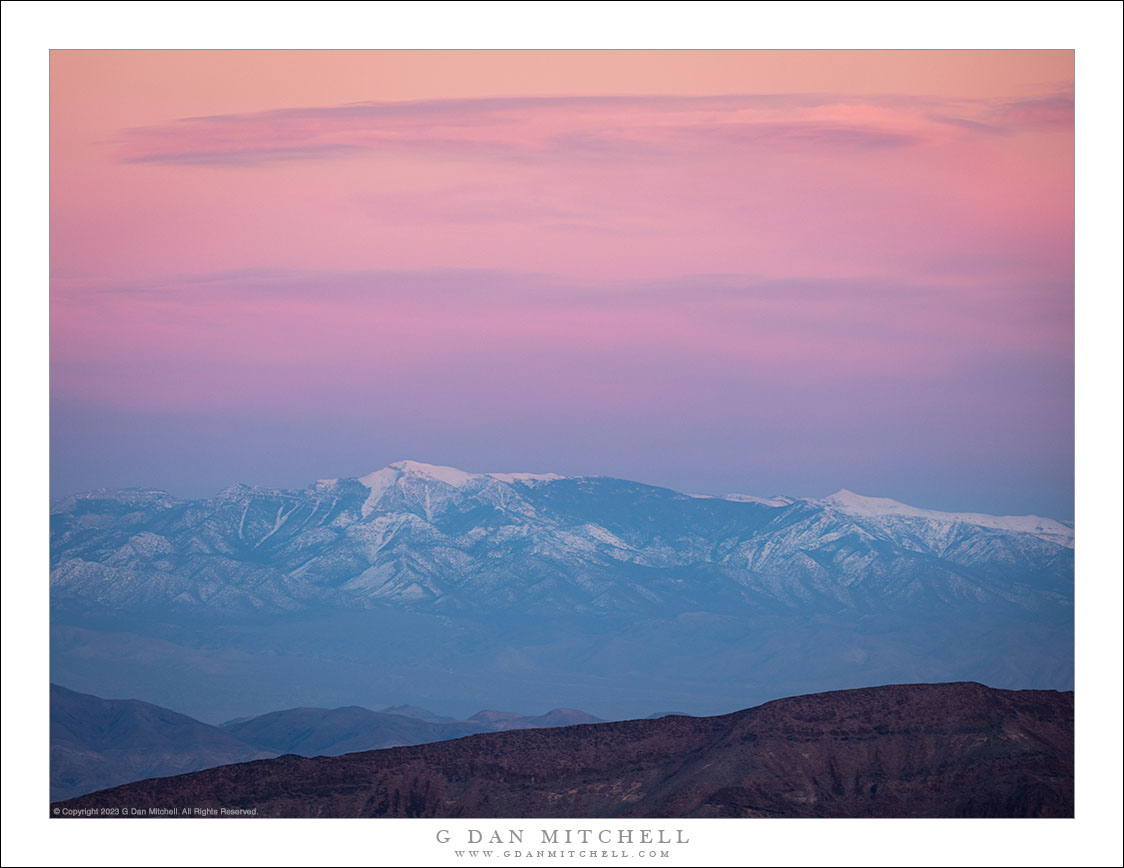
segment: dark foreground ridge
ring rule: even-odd
[[[704,718],[677,717],[484,734],[444,742],[328,757],[285,756],[124,785],[55,804],[57,815],[73,815],[76,809],[196,809],[252,810],[263,817],[1073,817],[1074,696],[1072,692],[999,690],[971,682],[873,687],[792,697],[723,716]]]

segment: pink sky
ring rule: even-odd
[[[990,483],[995,493],[1015,478],[1028,503],[1028,475],[1049,466],[1040,501],[1064,504],[1072,452],[1073,54],[1061,51],[933,52],[157,52],[65,51],[52,53],[52,394],[59,405],[122,414],[179,414],[283,420],[309,413],[323,420],[379,422],[398,437],[365,445],[374,465],[411,443],[405,420],[438,420],[454,406],[462,433],[418,460],[488,462],[486,469],[590,470],[684,484],[685,471],[655,478],[685,450],[682,436],[647,465],[621,468],[576,455],[568,443],[595,427],[603,454],[626,454],[629,439],[687,408],[704,428],[742,430],[767,442],[826,426],[862,454],[912,412],[918,452],[899,456],[902,469],[941,449],[972,473],[995,464],[995,449],[1018,453]],[[714,486],[731,466],[738,486],[753,486],[764,470],[732,437],[708,448],[698,487]],[[946,446],[955,421],[992,432],[975,448]],[[825,472],[802,483],[830,485],[840,453],[808,440]],[[504,431],[533,431],[539,451],[504,450]],[[920,410],[889,398],[919,390],[930,397]],[[934,476],[930,501],[957,496]],[[56,427],[56,439],[72,452],[80,441]],[[927,483],[914,479],[900,487],[924,497]],[[537,463],[539,468],[507,467],[507,455]]]

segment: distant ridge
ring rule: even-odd
[[[408,706],[415,714],[379,712],[356,706],[333,709],[301,708],[282,710],[224,724],[223,729],[240,740],[279,754],[296,754],[304,756],[331,755],[452,739],[479,733],[517,729],[554,727],[585,723],[602,722],[597,718],[575,709],[555,709],[542,715],[531,716],[510,712],[481,712],[462,722],[451,718],[423,717],[417,713],[426,711]]]
[[[229,763],[276,756],[274,752],[247,743],[226,731],[162,707],[135,700],[107,700],[52,684],[50,688],[50,739],[51,799],[59,799],[140,779],[192,771]]]
[[[62,799],[137,780],[205,769],[234,762],[291,754],[306,756],[332,755],[457,738],[478,733],[526,728],[539,728],[599,722],[598,718],[573,709],[555,709],[542,715],[522,715],[511,712],[482,712],[466,722],[439,716],[415,706],[398,706],[405,713],[378,712],[356,706],[337,708],[295,708],[235,719],[216,727],[159,706],[135,700],[107,700],[51,684],[51,799]]]
[[[1004,691],[971,682],[877,687],[800,696],[713,718],[677,717],[487,734],[427,745],[311,759],[288,756],[122,786],[68,801],[55,807],[72,810],[131,804],[253,810],[260,817],[1065,817],[1073,816],[1073,694],[1050,691]]]
[[[51,513],[52,680],[85,689],[105,683],[93,660],[116,660],[114,692],[190,704],[197,715],[216,720],[284,707],[297,695],[318,706],[376,696],[434,702],[467,714],[486,702],[500,708],[548,708],[563,702],[619,719],[666,708],[701,713],[842,685],[970,679],[1002,687],[1073,687],[1074,529],[1053,519],[939,512],[843,491],[826,498],[697,496],[611,477],[565,477],[549,473],[479,473],[404,460],[362,476],[321,480],[306,488],[277,490],[235,484],[212,498],[182,500],[154,491],[96,492],[58,502]],[[176,691],[164,692],[170,665],[177,668]]]
[[[722,609],[767,603],[789,606],[819,595],[832,607],[863,608],[867,596],[885,597],[889,578],[895,602],[925,594],[952,604],[964,599],[1031,605],[1036,589],[993,588],[998,578],[1045,580],[1063,594],[1072,571],[1073,527],[1049,518],[938,512],[844,490],[825,498],[690,495],[610,477],[566,477],[548,473],[476,473],[413,461],[401,461],[358,478],[320,480],[308,489],[283,491],[236,484],[205,500],[181,501],[154,490],[98,491],[68,498],[52,509],[52,593],[55,600],[75,599],[134,610],[162,607],[208,611],[288,611],[387,604],[418,610],[448,612],[512,606],[546,614],[697,610],[711,602],[699,587],[722,597]],[[701,570],[718,573],[719,582],[685,583],[665,573]]]

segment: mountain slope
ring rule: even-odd
[[[512,729],[541,728],[600,722],[598,718],[573,709],[555,709],[542,715],[529,716],[508,712],[481,712],[466,721],[446,719],[434,721],[351,706],[337,709],[303,708],[284,710],[224,724],[222,728],[239,740],[276,753],[291,753],[304,756],[331,755],[452,739],[479,733]]]
[[[52,683],[50,690],[50,739],[51,799],[59,799],[145,778],[170,775],[237,762],[273,756],[277,754],[246,743],[222,729],[155,705],[134,700],[107,700],[73,691]]]
[[[399,715],[381,713],[355,706],[334,709],[300,708],[274,712],[237,722],[224,724],[222,728],[238,739],[277,753],[291,753],[305,756],[330,755],[449,739],[486,731],[485,727],[463,722],[436,724]]]
[[[843,492],[822,500],[700,497],[621,480],[524,474],[476,474],[406,461],[357,479],[325,480],[306,490],[273,491],[234,485],[209,500],[180,501],[160,492],[96,492],[68,499],[52,513],[52,593],[55,600],[139,610],[163,608],[229,612],[267,610],[278,612],[388,604],[410,609],[451,613],[502,608],[546,615],[575,612],[668,614],[700,609],[870,611],[890,605],[986,603],[1028,609],[1070,600],[1073,530],[1053,520],[939,513]]]
[[[843,491],[827,498],[697,496],[607,477],[566,478],[548,474],[478,474],[413,462],[400,462],[363,477],[323,480],[303,490],[269,490],[234,484],[210,499],[180,500],[158,491],[93,492],[56,503],[51,516],[52,679],[93,693],[139,695],[178,706],[191,695],[193,712],[212,721],[302,704],[338,708],[377,694],[392,702],[436,703],[463,716],[479,707],[479,697],[510,707],[573,705],[619,720],[671,707],[699,715],[788,695],[874,683],[977,680],[1003,687],[1073,687],[1073,528],[1050,519],[942,513]]]
[[[237,762],[280,755],[325,756],[452,739],[478,733],[516,729],[554,727],[602,721],[574,709],[556,709],[536,717],[502,712],[482,712],[465,722],[444,718],[435,722],[397,714],[376,712],[356,706],[332,709],[300,707],[232,721],[216,727],[161,707],[136,700],[106,700],[51,684],[51,798],[61,799],[147,778],[177,774]],[[417,707],[413,711],[437,717]]]
[[[1048,691],[1002,691],[971,683],[884,686],[797,697],[714,718],[668,717],[584,726],[487,734],[441,743],[316,759],[284,757],[129,785],[66,802],[68,809],[122,805],[256,808],[258,816],[399,817],[1000,817],[1073,815],[1073,695]]]

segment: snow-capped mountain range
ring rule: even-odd
[[[95,491],[56,503],[51,516],[51,679],[96,696],[134,696],[214,722],[286,707],[421,704],[468,714],[483,706],[579,706],[604,719],[643,716],[660,707],[707,715],[799,693],[876,684],[973,679],[1001,687],[1073,687],[1073,528],[1051,519],[940,513],[843,491],[825,498],[694,495],[608,477],[573,478],[547,474],[475,473],[405,461],[359,477],[321,480],[304,489],[279,491],[234,484],[213,497],[189,501],[155,490]]]
[[[1030,609],[1072,601],[1074,528],[1046,517],[944,513],[844,491],[822,498],[692,495],[614,478],[521,473],[470,473],[448,467],[402,461],[360,477],[321,480],[304,490],[273,490],[235,484],[207,500],[181,500],[157,490],[96,491],[67,498],[52,509],[52,599],[117,609],[190,609],[223,612],[382,607],[449,613],[502,609],[531,614],[813,611],[875,612],[904,605],[962,606],[984,603]]]

